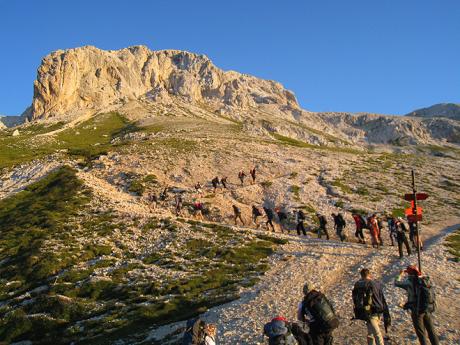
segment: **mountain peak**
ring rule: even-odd
[[[265,80],[231,71],[226,72],[216,67],[207,56],[179,50],[167,50],[153,51],[144,46],[134,46],[118,50],[105,51],[92,46],[55,51],[44,58],[37,72],[37,78],[34,84],[34,96],[29,118],[32,120],[51,117],[60,118],[88,111],[93,113],[111,106],[142,98],[157,102],[170,102],[171,98],[178,97],[192,103],[203,103],[212,105],[216,110],[227,107],[244,109],[261,105],[272,104],[278,107],[299,108],[295,95],[276,82]]]
[[[450,118],[456,120],[460,120],[460,104],[450,103],[439,103],[428,107],[419,109],[412,112],[405,116],[428,117],[443,117]]]

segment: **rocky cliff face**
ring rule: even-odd
[[[69,115],[87,110],[98,111],[114,104],[121,104],[142,98],[153,101],[167,103],[171,97],[179,97],[189,102],[196,103],[202,102],[213,105],[218,109],[226,106],[242,108],[256,107],[260,104],[270,104],[297,109],[298,105],[294,95],[277,82],[264,80],[231,71],[225,72],[215,67],[206,56],[175,50],[152,51],[142,45],[115,51],[105,51],[89,46],[54,52],[44,58],[38,70],[37,79],[34,83],[34,97],[31,110],[27,116],[31,120]]]

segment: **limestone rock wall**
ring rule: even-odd
[[[37,78],[34,84],[34,97],[31,111],[28,117],[32,120],[42,118],[59,117],[90,109],[98,110],[114,104],[123,103],[145,97],[152,101],[165,102],[172,96],[177,96],[192,102],[212,103],[218,107],[231,106],[241,108],[254,107],[265,104],[272,104],[297,109],[298,105],[294,94],[276,82],[261,79],[231,71],[225,72],[215,66],[206,56],[175,50],[152,51],[143,46],[136,46],[116,51],[106,51],[90,46],[73,49],[55,51],[44,58],[37,72]]]

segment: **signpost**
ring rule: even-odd
[[[405,211],[408,221],[414,224],[416,233],[417,240],[417,244],[418,266],[421,273],[422,271],[420,249],[421,243],[419,235],[419,229],[418,222],[422,220],[422,212],[423,212],[422,208],[417,206],[417,200],[425,200],[428,198],[428,194],[424,193],[417,193],[415,183],[415,173],[412,169],[412,186],[413,192],[409,194],[405,194],[404,199],[411,202],[411,207],[407,208]]]

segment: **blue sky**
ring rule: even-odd
[[[390,0],[380,1],[358,0],[291,0],[200,1],[132,0],[128,1],[84,0],[72,1],[0,0],[0,114],[19,114],[31,103],[36,70],[42,58],[51,51],[85,45],[93,45],[105,49],[117,49],[132,45],[143,44],[154,50],[172,48],[206,54],[220,67],[279,81],[294,92],[304,109],[316,111],[370,112],[392,114],[404,114],[414,109],[442,102],[460,102],[460,0]]]

